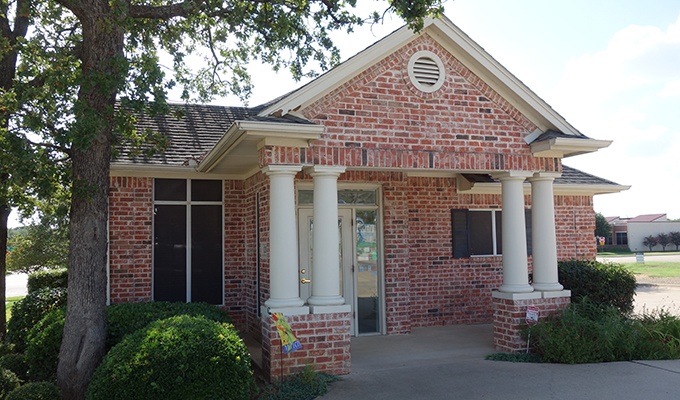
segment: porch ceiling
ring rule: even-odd
[[[205,156],[196,169],[199,172],[241,177],[243,180],[259,170],[258,152],[261,147],[273,145],[304,148],[308,147],[310,142],[319,138],[325,129],[322,125],[290,123],[278,123],[255,121],[236,121],[225,134]]]

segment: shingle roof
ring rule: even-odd
[[[195,104],[169,104],[170,110],[168,114],[154,117],[144,114],[137,114],[136,130],[140,131],[148,129],[165,135],[168,139],[168,146],[166,150],[149,157],[144,155],[135,155],[130,146],[120,146],[119,153],[114,162],[118,163],[133,164],[169,165],[178,166],[184,165],[190,158],[199,159],[211,149],[224,135],[232,124],[237,121],[254,121],[274,123],[290,123],[313,124],[306,120],[289,115],[284,117],[261,117],[256,114],[266,105],[251,108],[241,107],[231,107]]]

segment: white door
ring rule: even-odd
[[[338,209],[338,225],[340,241],[339,250],[339,259],[340,259],[338,271],[340,277],[339,282],[339,293],[344,297],[346,304],[351,304],[353,313],[355,301],[353,268],[354,252],[354,241],[352,225],[352,209]],[[311,287],[314,283],[314,278],[312,274],[312,250],[313,210],[309,208],[301,208],[299,211],[299,226],[300,270],[300,296],[302,300],[307,301],[311,294]],[[351,335],[355,335],[355,325],[354,318],[352,318],[351,327]]]

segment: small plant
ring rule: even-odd
[[[68,271],[64,267],[59,269],[41,270],[30,274],[28,277],[27,286],[28,293],[31,293],[41,289],[50,288],[61,288],[66,289],[68,281]]]
[[[573,302],[580,302],[585,296],[592,302],[605,306],[615,306],[623,315],[632,312],[636,285],[635,277],[633,273],[620,264],[581,260],[558,262],[559,281],[572,292],[571,298]]]
[[[340,379],[336,376],[324,373],[317,373],[311,366],[307,366],[297,374],[276,381],[265,388],[258,398],[264,400],[303,400],[312,399],[327,393],[329,384]]]
[[[28,294],[27,296],[15,303],[12,309],[12,318],[8,321],[7,328],[7,340],[15,345],[15,351],[20,352],[24,352],[26,348],[29,331],[48,313],[53,310],[66,306],[66,290],[62,288],[52,288],[50,289],[40,289]]]
[[[205,318],[183,315],[153,322],[146,327],[127,336],[109,351],[95,372],[88,389],[86,398],[90,400],[143,399],[181,400],[188,399],[250,399],[255,387],[250,356],[245,345],[232,325],[211,321]]]
[[[8,394],[5,400],[61,400],[61,393],[58,387],[53,382],[30,382],[15,389]]]
[[[4,399],[10,392],[20,386],[21,380],[12,372],[6,369],[0,369],[0,399]]]

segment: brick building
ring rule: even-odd
[[[494,321],[496,346],[512,352],[521,346],[516,329],[528,305],[538,305],[543,315],[568,303],[569,294],[557,281],[557,260],[595,257],[593,195],[620,191],[624,187],[563,165],[561,159],[607,147],[610,142],[588,138],[574,128],[447,19],[429,20],[418,35],[403,27],[300,89],[256,108],[174,105],[174,117],[139,117],[139,128],[161,131],[171,140],[166,153],[142,158],[124,150],[111,166],[109,296],[111,302],[158,301],[203,301],[224,306],[240,329],[261,342],[263,369],[274,377],[309,364],[334,373],[349,373],[351,335],[406,334],[414,327]],[[270,312],[283,311],[304,348],[283,357]]]

